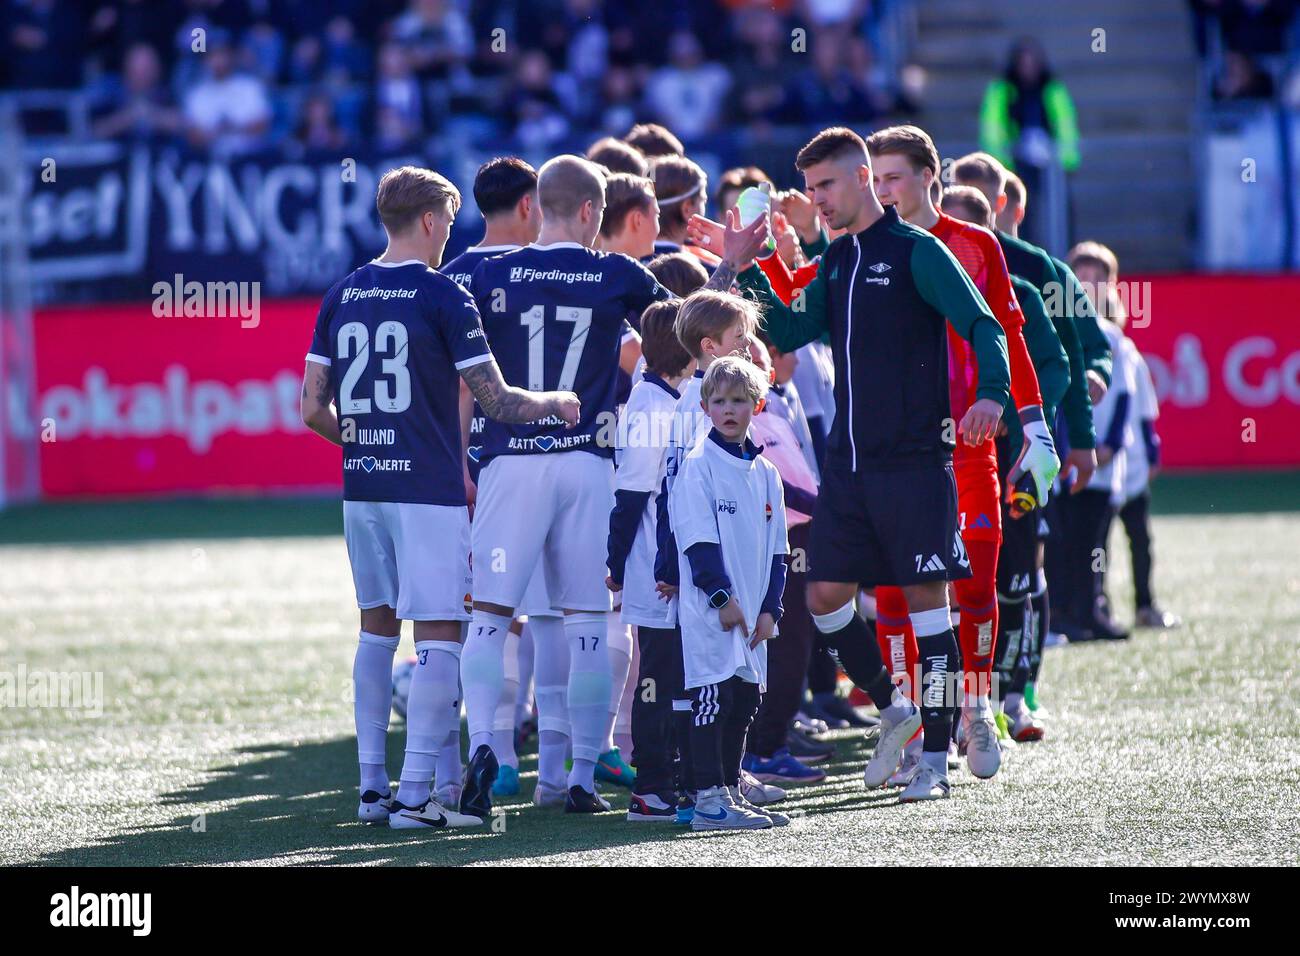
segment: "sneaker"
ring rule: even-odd
[[[739,786],[727,788],[734,803],[741,808],[768,818],[774,828],[788,826],[791,820],[790,816],[782,812],[755,805],[745,799]]]
[[[919,708],[909,702],[912,712],[897,723],[892,723],[882,717],[879,737],[874,751],[864,770],[864,783],[869,790],[883,786],[899,767],[904,746],[921,726],[921,714]]]
[[[1023,693],[1023,698],[1027,707],[1032,711],[1037,712],[1040,706],[1038,701],[1036,691],[1036,684],[1032,681],[1027,681]]]
[[[913,779],[919,767],[922,749],[922,736],[917,735],[905,745],[902,761],[897,771],[892,774],[887,782],[886,787],[906,787]]]
[[[459,807],[463,789],[460,784],[449,784],[435,790],[433,794],[434,799],[440,804],[445,807]]]
[[[823,707],[823,702],[828,699],[839,696],[831,691],[812,695],[811,702],[807,704],[805,710],[809,717],[824,724],[828,730],[848,729],[849,725],[847,720],[842,717],[832,714]]]
[[[763,782],[813,783],[825,779],[826,773],[822,770],[809,767],[791,754],[788,748],[780,748],[769,758],[763,758],[747,752],[742,759],[742,770]]]
[[[998,711],[994,717],[999,746],[1004,753],[1015,749],[1016,743],[1011,734],[1011,721],[1008,715],[1002,711]]]
[[[998,742],[998,732],[991,709],[985,710],[963,707],[959,727],[959,738],[965,751],[967,766],[973,776],[982,779],[992,778],[1000,768],[1001,752]]]
[[[827,733],[829,728],[825,721],[811,716],[801,709],[795,715],[793,721],[794,727],[807,735],[819,735]]]
[[[435,800],[431,799],[417,807],[409,807],[395,801],[388,823],[391,829],[441,829],[482,825],[484,819],[445,808]]]
[[[563,786],[555,787],[539,782],[535,788],[533,796],[533,804],[539,807],[562,806],[566,803],[568,794],[567,787]]]
[[[692,823],[694,814],[696,793],[692,792],[685,792],[680,795],[678,799],[675,822],[678,824],[688,824]]]
[[[492,796],[514,796],[520,793],[519,773],[517,768],[506,765],[499,768],[498,775],[491,788]]]
[[[1136,623],[1139,627],[1163,629],[1171,629],[1180,627],[1182,622],[1178,616],[1153,605],[1138,609],[1136,615]]]
[[[827,762],[831,757],[834,751],[826,745],[814,743],[793,730],[787,734],[785,749],[804,764],[813,764]]]
[[[358,818],[362,823],[377,824],[387,823],[395,803],[394,796],[390,789],[389,793],[381,794],[375,790],[367,790],[362,794],[358,808]]]
[[[918,802],[948,798],[950,794],[950,786],[946,775],[939,773],[923,762],[919,765],[914,777],[901,793],[899,799],[900,803]]]
[[[740,787],[742,795],[750,802],[758,806],[762,806],[781,801],[788,795],[784,789],[769,782],[759,780],[742,766],[740,773]]]
[[[618,746],[598,756],[595,771],[595,780],[631,789],[635,784],[636,772],[622,757]]]
[[[699,792],[691,825],[693,831],[724,830],[736,829],[744,830],[768,829],[774,825],[771,819],[756,810],[750,810],[736,804],[726,787],[714,787]]]
[[[843,726],[857,728],[866,728],[874,725],[869,721],[864,719],[848,701],[834,692],[814,695],[814,704],[825,714],[829,714],[841,721]]]
[[[1018,743],[1038,741],[1042,740],[1045,734],[1045,727],[1026,706],[1022,705],[1018,712],[1008,715],[1010,722],[1010,736]]]
[[[1104,640],[1126,640],[1130,639],[1130,633],[1112,619],[1105,617],[1098,616],[1092,621],[1091,628],[1094,638]]]
[[[634,794],[630,798],[627,820],[631,822],[664,822],[671,823],[676,821],[676,804],[675,795],[670,795],[667,800],[655,794]]]
[[[491,790],[499,771],[499,765],[496,757],[488,745],[479,745],[466,769],[464,786],[459,809],[461,813],[485,819],[490,818],[492,809]]]
[[[564,810],[565,813],[582,813],[591,814],[607,812],[611,811],[612,807],[599,793],[589,792],[577,784],[568,789]]]

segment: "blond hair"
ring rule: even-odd
[[[705,337],[717,339],[728,329],[740,321],[746,336],[752,333],[757,325],[757,309],[754,303],[737,295],[708,289],[700,289],[685,299],[676,322],[676,333],[682,345],[693,358],[699,359],[703,356],[702,341]]]
[[[713,362],[705,374],[701,386],[701,398],[706,404],[715,395],[724,395],[739,389],[755,406],[765,397],[768,387],[767,383],[758,367],[750,359],[737,356],[725,356]]]
[[[449,219],[454,219],[461,205],[461,196],[455,185],[434,170],[407,165],[390,170],[383,175],[377,187],[376,206],[381,223],[390,235],[403,233],[418,219],[430,211],[444,215]]]
[[[953,178],[960,184],[986,188],[994,196],[1000,195],[1004,192],[1007,173],[1005,166],[988,152],[972,152],[956,160],[952,167]]]

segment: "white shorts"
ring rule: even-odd
[[[520,609],[530,580],[541,566],[554,608],[608,612],[611,608],[610,593],[604,584],[609,515],[614,505],[612,461],[580,450],[549,454],[502,456],[492,459],[481,472],[472,532],[475,600]]]
[[[562,616],[562,611],[555,607],[551,601],[543,564],[539,561],[527,586],[520,604],[516,610],[516,616],[537,617],[555,617]]]
[[[427,504],[359,501],[343,501],[344,533],[352,570],[358,606],[367,609],[385,605],[395,608],[398,619],[418,621],[467,621],[471,619],[470,526],[467,508]]]

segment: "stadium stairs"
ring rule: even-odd
[[[913,58],[927,73],[922,120],[947,158],[977,147],[979,106],[988,81],[1003,71],[1010,46],[1019,35],[1034,35],[1044,44],[1053,69],[1071,92],[1080,121],[1082,162],[1072,179],[1073,239],[1094,238],[1113,247],[1127,272],[1186,270],[1193,263],[1195,193],[1191,133],[1196,100],[1197,64],[1186,0],[1091,0],[1086,4],[1038,0],[921,0],[917,8],[917,32]],[[1106,53],[1092,53],[1094,29],[1105,29]]]

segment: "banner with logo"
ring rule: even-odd
[[[157,316],[155,302],[41,309],[35,314],[37,423],[41,429],[40,462],[42,492],[46,497],[327,490],[336,492],[341,485],[341,451],[307,430],[300,419],[300,396],[304,358],[309,346],[319,300],[261,301],[256,322],[233,315],[217,317]]]
[[[1300,467],[1300,312],[1300,275],[1163,275],[1124,280],[1150,283],[1144,317],[1131,322],[1127,331],[1149,365],[1160,403],[1159,433],[1162,439],[1165,467],[1212,468]]]

